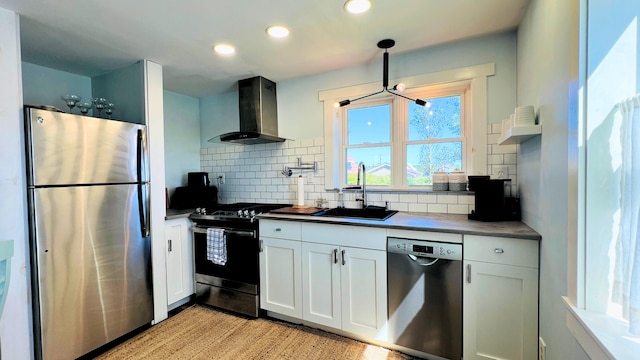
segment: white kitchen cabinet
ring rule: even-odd
[[[387,309],[386,270],[386,254],[384,250],[374,250],[348,246],[363,241],[369,241],[376,246],[386,241],[386,230],[347,226],[336,226],[304,223],[302,227],[302,273],[303,295],[303,320],[342,330],[373,339],[386,340],[386,335],[383,330],[386,323]]]
[[[167,284],[167,304],[169,305],[190,296],[194,293],[193,243],[190,228],[191,224],[188,218],[180,218],[165,221],[166,260]]]
[[[465,275],[463,293],[463,356],[465,360],[474,359],[523,359],[530,360],[537,359],[538,325],[538,241],[468,235],[464,235],[464,263]]]
[[[319,324],[335,328],[342,328],[341,297],[341,280],[340,271],[342,266],[338,246],[304,242],[302,246],[303,261],[302,261],[303,295],[304,302],[303,307],[303,319]]]
[[[260,220],[260,308],[299,319],[302,318],[302,297],[300,223],[291,222],[271,220]]]

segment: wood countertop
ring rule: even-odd
[[[196,210],[194,209],[184,209],[180,210],[172,209],[166,209],[166,213],[165,220],[170,220],[180,218],[188,218],[190,214],[191,214]]]
[[[541,240],[541,235],[525,224],[519,221],[509,221],[487,222],[467,219],[467,215],[432,213],[399,212],[384,221],[341,217],[324,217],[308,215],[270,213],[258,215],[259,219],[268,219],[292,221],[299,221],[360,226],[368,226],[423,231],[428,231],[502,237],[536,240]]]

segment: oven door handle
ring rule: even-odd
[[[224,229],[224,232],[227,234],[239,235],[244,236],[249,236],[254,237],[256,236],[255,231],[248,231],[234,230]],[[206,234],[207,232],[207,228],[195,226],[193,226],[192,229],[194,233],[199,233]]]

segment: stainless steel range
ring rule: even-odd
[[[256,215],[291,205],[287,204],[271,204],[237,203],[236,204],[218,205],[213,209],[198,208],[190,217],[193,224],[192,228],[194,241],[196,296],[196,302],[210,305],[251,317],[258,317],[259,311],[259,245],[258,222]],[[210,229],[222,229],[226,242],[226,263],[219,265],[209,260],[207,252],[210,245],[208,237],[212,233]]]

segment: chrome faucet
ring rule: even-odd
[[[367,207],[366,186],[366,175],[365,164],[361,161],[358,165],[357,185],[360,185],[360,178],[362,173],[362,199],[358,199],[356,200],[362,201],[362,207],[363,209]]]

